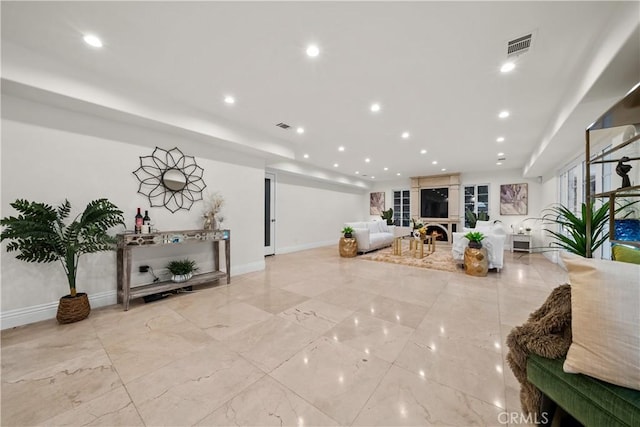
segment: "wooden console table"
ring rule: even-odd
[[[230,284],[230,230],[202,230],[189,230],[169,231],[146,234],[140,234],[126,233],[117,235],[117,302],[123,304],[125,312],[129,307],[129,303],[131,299],[137,298],[157,293],[210,282],[226,277],[226,283]],[[206,273],[194,275],[189,281],[178,283],[171,281],[163,281],[131,288],[130,286],[132,259],[132,252],[137,249],[149,247],[168,247],[178,244],[202,243],[210,241],[213,245],[214,271]],[[225,241],[225,260],[226,272],[220,271],[219,241]]]

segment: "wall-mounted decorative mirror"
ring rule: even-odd
[[[168,151],[157,147],[150,156],[140,156],[140,167],[133,172],[140,182],[138,192],[148,197],[151,207],[158,206],[164,206],[173,213],[181,209],[189,210],[195,201],[202,200],[202,191],[206,186],[202,178],[204,170],[197,164],[193,156],[185,156],[177,147]]]
[[[164,186],[168,189],[172,191],[179,191],[183,190],[186,186],[187,182],[187,178],[185,174],[180,170],[172,168],[165,171],[162,175],[162,182]]]

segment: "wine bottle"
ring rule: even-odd
[[[141,209],[137,207],[137,213],[135,217],[135,229],[134,229],[136,234],[140,234],[142,230],[143,221],[143,217],[141,214]]]
[[[145,234],[149,234],[151,230],[150,222],[150,218],[147,210],[145,210],[145,214],[143,218],[142,229],[142,233]]]

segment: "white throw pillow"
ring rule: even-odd
[[[568,269],[571,287],[572,325],[572,341],[564,365],[564,371],[570,373],[582,373],[618,385],[640,390],[640,265],[604,260],[583,258],[576,255],[562,253],[562,259]]]
[[[507,235],[506,231],[502,225],[501,223],[497,222],[493,224],[491,230],[491,234],[496,235],[506,236]]]
[[[380,228],[379,221],[372,221],[367,223],[367,226],[371,234],[372,233],[378,233],[380,232]]]
[[[492,221],[486,221],[478,220],[477,222],[476,220],[476,225],[475,227],[476,229],[481,228],[491,228],[493,224]]]

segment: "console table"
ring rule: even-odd
[[[117,235],[117,302],[123,304],[125,312],[129,307],[129,303],[131,299],[137,298],[157,293],[206,283],[226,277],[226,283],[230,284],[230,230],[187,230],[169,231],[144,234],[125,233]],[[214,271],[206,273],[194,275],[189,281],[178,283],[171,281],[163,281],[131,288],[130,286],[132,259],[132,252],[137,249],[149,247],[169,247],[178,244],[204,243],[209,241],[213,246]],[[219,241],[225,241],[225,260],[226,272],[220,271]]]

